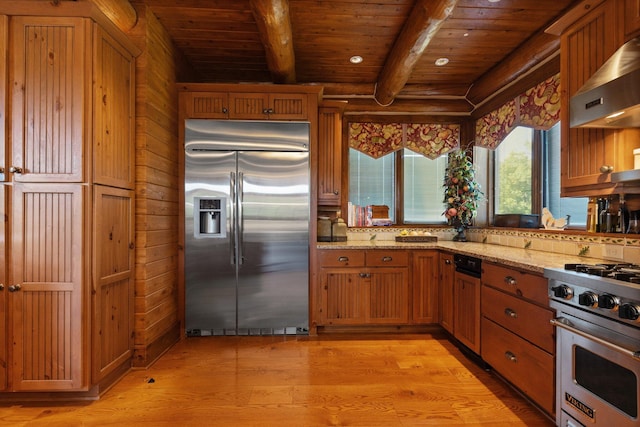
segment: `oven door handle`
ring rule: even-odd
[[[587,339],[597,342],[597,343],[617,352],[618,352],[636,359],[640,359],[640,351],[635,351],[629,350],[607,341],[602,339],[580,330],[572,326],[570,321],[564,317],[560,317],[555,319],[551,319],[550,322],[552,325],[566,330]]]

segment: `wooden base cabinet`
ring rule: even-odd
[[[454,297],[455,275],[455,267],[452,253],[441,252],[439,259],[439,290],[438,294],[439,308],[439,322],[442,327],[453,335],[454,311]]]
[[[547,281],[544,277],[534,274],[487,262],[483,264],[482,289],[482,337],[481,356],[496,371],[528,396],[550,415],[554,415],[554,381],[555,331],[550,322],[554,315],[553,311],[548,308]]]
[[[480,316],[480,279],[475,278],[455,271],[454,301],[453,336],[463,344],[477,354],[480,354],[481,341]]]
[[[434,250],[417,251],[412,251],[411,263],[412,269],[411,281],[412,323],[417,324],[429,324],[438,323],[439,314],[438,293],[438,265],[440,260],[438,251]]]
[[[405,251],[369,250],[365,251],[349,250],[323,250],[319,252],[320,309],[319,325],[362,325],[407,324],[409,320],[408,288],[409,284],[409,254]]]

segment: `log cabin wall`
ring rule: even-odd
[[[136,253],[134,366],[141,367],[147,366],[179,339],[180,333],[179,299],[177,294],[178,270],[178,199],[182,186],[178,179],[178,97],[175,84],[178,78],[187,78],[189,70],[159,21],[143,6],[137,5],[138,23],[129,35],[142,51],[136,62]]]

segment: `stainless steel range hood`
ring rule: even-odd
[[[623,128],[640,127],[640,37],[629,41],[617,50],[596,72],[570,100],[570,127],[595,128]]]

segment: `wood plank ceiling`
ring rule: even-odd
[[[323,85],[325,98],[347,99],[351,108],[360,111],[391,112],[400,110],[436,114],[468,114],[501,86],[509,84],[529,69],[557,54],[559,38],[543,32],[547,26],[578,2],[570,0],[207,0],[136,0],[131,3],[145,3],[164,26],[175,43],[198,73],[200,82],[240,83],[244,82],[311,84]],[[363,58],[360,64],[352,64],[350,58],[357,55]],[[435,64],[439,58],[448,58],[448,63],[442,67]]]

